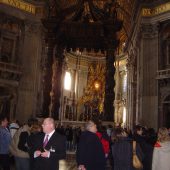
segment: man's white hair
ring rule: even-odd
[[[45,120],[54,126],[52,127],[55,128],[55,122],[53,118],[49,117],[47,118],[46,119],[45,117],[44,122]]]
[[[84,128],[85,126],[85,130],[89,130],[92,125],[92,124],[96,124],[91,120],[87,122],[86,121]]]

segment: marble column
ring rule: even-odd
[[[117,39],[116,33],[121,30],[123,24],[121,20],[118,20],[117,15],[117,13],[114,9],[106,19],[103,24],[105,40],[106,58],[106,67],[105,84],[105,88],[104,107],[104,119],[107,121],[114,121],[114,107],[115,93],[114,91],[115,81],[114,77],[115,73],[115,68],[114,64],[115,60],[115,53],[117,48],[119,44],[118,37]]]
[[[120,97],[121,89],[120,91],[121,82],[120,77],[119,62],[121,61],[117,60],[115,63],[116,71],[115,79],[116,79],[115,94],[115,103],[114,101],[115,105],[115,113],[114,118],[116,123],[118,123],[118,116],[119,112],[118,114],[119,110]]]
[[[127,84],[128,88],[127,93],[128,98],[127,99],[127,107],[128,105],[127,113],[128,117],[127,115],[127,124],[131,130],[133,127],[135,123],[136,125],[136,90],[134,86],[136,78],[135,77],[135,71],[136,73],[135,68],[136,58],[134,54],[134,50],[133,52],[132,50],[128,56],[127,63],[127,78],[128,76]]]
[[[113,47],[107,49],[106,60],[106,67],[105,84],[105,92],[104,107],[105,113],[104,117],[106,121],[113,121],[114,119],[114,107],[113,107],[115,96],[114,92],[115,80],[114,81],[115,69],[114,65],[115,59],[115,55],[114,53],[115,51]]]
[[[156,79],[156,76],[158,68],[158,64],[159,46],[159,23],[151,23],[153,24],[148,23],[144,23],[142,24],[141,25],[141,36],[140,53],[140,57],[141,59],[138,67],[141,68],[140,72],[140,76],[139,80],[141,88],[141,111],[139,117],[141,123],[149,127],[153,127],[156,128],[158,120],[157,121],[158,113],[158,83]]]
[[[46,117],[50,116],[49,108],[51,101],[50,93],[52,88],[52,70],[53,58],[54,44],[52,42],[48,42],[46,46],[47,51],[47,55],[44,63],[43,72],[43,98],[42,111],[41,115],[42,117]]]
[[[63,83],[62,78],[63,62],[64,57],[63,52],[63,48],[60,46],[56,46],[55,51],[55,57],[53,65],[52,82],[52,89],[50,95],[51,93],[51,116],[56,120],[57,120],[61,119],[60,110],[61,110],[60,105],[61,101],[61,97],[62,81]]]

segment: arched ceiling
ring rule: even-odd
[[[92,22],[98,20],[104,20],[104,18],[106,14],[106,10],[109,10],[109,5],[116,9],[118,18],[123,21],[123,27],[120,32],[119,30],[118,37],[118,38],[121,42],[119,47],[122,47],[122,44],[126,43],[127,40],[130,35],[130,34],[132,27],[132,21],[133,21],[132,17],[137,0],[49,0],[47,1],[48,5],[44,5],[48,12],[46,13],[53,12],[54,12],[56,17],[56,15],[60,16],[66,20],[79,21],[83,19],[79,17],[81,16],[80,15],[84,17],[84,16],[89,17],[89,21]],[[45,1],[43,0],[36,0],[36,1],[37,2]],[[16,7],[15,4],[10,4],[12,5]],[[24,0],[28,3],[30,1]],[[30,3],[35,1],[34,0],[30,2]]]
[[[118,32],[118,36],[119,38],[121,43],[120,46],[126,42],[130,34],[131,29],[133,20],[132,19],[132,15],[134,10],[135,4],[135,0],[58,0],[56,1],[58,8],[58,9],[62,14],[60,15],[64,15],[67,20],[71,19],[74,20],[78,19],[80,13],[82,12],[87,13],[89,12],[91,7],[93,7],[93,12],[91,12],[91,19],[89,15],[91,22],[101,16],[98,14],[103,11],[101,10],[106,10],[108,4],[113,4],[114,8],[116,8],[118,18],[123,21],[123,27],[119,33]],[[82,8],[81,3],[84,3],[85,7],[83,8],[86,10],[80,9]],[[66,13],[70,15],[65,15],[66,14]],[[85,4],[89,3],[88,4],[88,5]],[[91,6],[89,5],[90,3],[91,5]],[[52,1],[54,0],[50,0]],[[95,10],[96,8],[96,12]]]

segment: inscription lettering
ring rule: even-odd
[[[14,7],[25,11],[30,13],[35,14],[36,8],[34,5],[30,4],[20,0],[0,0],[0,3],[3,3]]]
[[[164,4],[163,4],[154,8],[143,8],[142,11],[142,16],[147,16],[145,17],[150,16],[157,15],[165,12],[170,11],[170,3],[166,3]]]

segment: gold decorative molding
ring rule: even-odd
[[[8,5],[13,7],[24,11],[35,15],[40,14],[44,13],[43,12],[43,7],[41,6],[37,6],[27,2],[25,2],[21,0],[0,0],[0,3]]]
[[[166,3],[155,7],[153,8],[143,8],[142,11],[142,16],[147,17],[156,15],[166,12],[170,11],[170,2]]]

